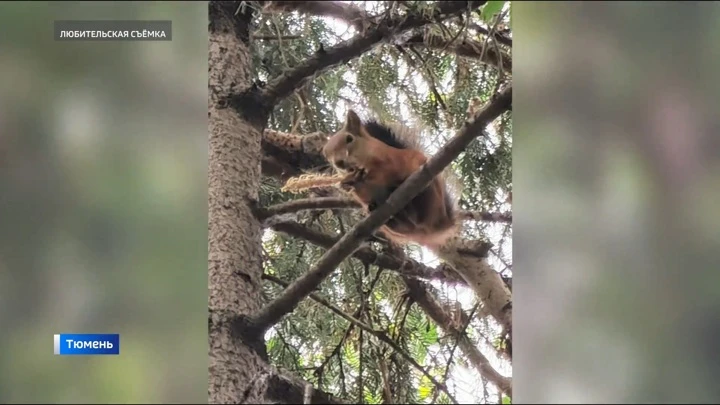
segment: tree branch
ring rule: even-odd
[[[495,222],[512,223],[512,213],[493,212],[481,211],[459,211],[459,217],[463,219],[468,219],[478,221]]]
[[[364,263],[377,265],[379,267],[397,272],[408,277],[414,277],[429,280],[437,280],[452,283],[456,283],[465,284],[465,281],[451,268],[447,265],[443,264],[435,268],[430,268],[421,263],[411,259],[400,259],[394,256],[386,254],[380,254],[368,247],[361,247],[353,253],[353,256]],[[283,222],[273,225],[272,229],[279,232],[285,233],[291,236],[303,239],[318,246],[328,249],[332,247],[339,239],[294,222]]]
[[[260,210],[261,214],[258,218],[261,221],[273,216],[296,212],[304,210],[334,209],[349,208],[361,208],[360,204],[354,200],[340,197],[322,197],[316,198],[297,199],[274,205]]]
[[[500,43],[507,46],[512,47],[512,39],[499,32],[495,31],[493,37]],[[477,24],[470,24],[469,27],[470,28],[477,31],[482,34],[488,36],[489,34],[489,30]]]
[[[476,251],[482,250],[484,246],[479,246],[473,241],[467,241],[455,238],[451,242],[440,248],[437,255],[452,265],[455,270],[466,282],[469,287],[473,289],[478,300],[480,300],[491,315],[503,328],[505,333],[509,333],[512,329],[512,300],[510,291],[502,279],[501,275],[491,267],[487,260],[487,254],[477,254]]]
[[[486,1],[445,1],[436,3],[437,7],[429,17],[422,11],[415,12],[407,15],[396,15],[380,21],[371,28],[350,40],[330,48],[318,52],[293,68],[284,72],[279,76],[270,81],[265,88],[261,91],[257,100],[264,108],[268,109],[275,105],[277,101],[286,97],[296,89],[300,87],[309,79],[338,64],[345,63],[370,49],[382,41],[398,33],[435,22],[439,22],[465,10],[477,8]]]
[[[396,271],[400,273],[409,289],[411,295],[416,302],[445,332],[453,337],[462,351],[467,355],[472,365],[480,372],[482,376],[495,385],[508,396],[512,396],[512,388],[511,379],[500,375],[492,366],[488,360],[468,337],[460,331],[447,310],[436,299],[423,282],[410,278],[414,276],[427,279],[440,279],[455,282],[463,282],[448,265],[444,264],[437,269],[431,269],[418,262],[384,254],[378,254],[368,248],[362,248],[355,252],[353,256],[366,263],[374,263],[380,267]],[[282,223],[275,226],[276,231],[283,232],[295,237],[302,238],[321,247],[330,248],[338,239],[296,223]],[[275,282],[286,287],[288,285],[271,275],[263,275],[263,278]],[[465,313],[461,313],[460,323],[464,325],[469,322],[469,318]],[[511,279],[507,279],[506,284],[510,288]]]
[[[374,329],[370,326],[343,311],[339,308],[318,295],[312,293],[308,296],[315,301],[331,310],[333,312],[352,324],[371,334],[381,341],[389,345],[390,347],[430,380],[436,387],[446,393],[453,403],[459,403],[448,390],[445,384],[440,383],[431,375],[415,360],[407,353],[394,341],[383,332]],[[264,274],[263,278],[283,286],[287,289],[291,285],[273,276]]]
[[[251,37],[255,40],[293,40],[303,38],[299,35],[280,35],[282,36],[276,35],[254,35]]]
[[[300,135],[278,131],[270,129],[264,129],[261,144],[266,160],[272,159],[275,165],[266,164],[263,173],[270,175],[274,173],[279,173],[278,177],[297,175],[307,170],[327,165],[327,162],[321,154],[321,149],[327,139],[327,134],[317,133],[312,133],[305,135]]]
[[[463,326],[470,322],[467,316],[463,311],[459,322],[454,322],[448,313],[430,292],[423,282],[407,278],[406,277],[405,282],[413,299],[435,323],[449,335],[453,336],[456,340],[458,345],[467,356],[470,362],[484,378],[492,383],[502,392],[509,396],[512,396],[512,379],[502,375],[494,369],[488,360],[462,330]]]
[[[504,112],[511,108],[512,100],[512,86],[508,86],[504,91],[492,97],[491,101],[473,117],[465,123],[457,135],[442,148],[418,170],[393,191],[384,203],[356,225],[335,244],[325,252],[312,269],[297,279],[273,301],[264,306],[250,321],[256,327],[255,332],[261,334],[277,322],[286,314],[293,311],[295,307],[329,276],[341,262],[358,249],[361,243],[405,206],[440,173],[481,133],[483,128]]]
[[[373,18],[362,9],[354,5],[335,1],[270,1],[264,10],[275,12],[276,11],[296,11],[307,14],[318,16],[324,16],[334,18],[354,27],[361,32],[365,28],[363,22]]]
[[[504,72],[512,72],[512,60],[510,56],[503,52],[498,54],[497,50],[488,45],[483,54],[483,44],[464,36],[453,41],[445,38],[441,35],[436,33],[427,33],[426,35],[418,34],[411,37],[403,44],[408,45],[419,45],[435,49],[445,50],[461,56],[472,58],[482,58],[481,62],[495,66],[499,69],[501,64]]]
[[[274,216],[306,210],[343,209],[352,209],[361,208],[360,204],[352,199],[341,197],[318,197],[292,200],[265,208],[260,208],[258,212],[257,219],[262,221]],[[460,211],[458,215],[461,219],[466,219],[478,221],[497,222],[512,223],[512,214],[508,213],[479,211]]]
[[[264,397],[272,401],[289,404],[300,404],[304,403],[304,396],[306,388],[309,383],[299,379],[285,374],[275,373],[271,373],[268,378]],[[344,404],[348,403],[332,395],[314,388],[312,388],[311,404]]]

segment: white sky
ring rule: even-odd
[[[467,368],[457,363],[457,354],[461,353],[458,347],[448,383],[450,389],[460,403],[477,403],[483,398],[483,390],[479,373],[473,367]],[[457,300],[465,310],[471,310],[475,303],[475,295],[471,289],[460,287],[446,288],[439,282],[432,282],[434,286],[442,290],[450,300]],[[511,366],[508,362],[497,358],[494,350],[480,339],[479,350],[485,355],[496,370],[501,374],[507,376],[512,376]],[[323,18],[338,36],[345,40],[355,35],[355,30],[343,22],[329,18]],[[362,115],[373,113],[364,110],[361,105],[351,105],[341,101],[336,107],[335,111],[338,122],[343,122],[348,108],[352,108]],[[503,224],[489,224],[485,230],[485,234],[497,249],[502,236]],[[439,259],[429,250],[422,248],[422,252],[415,259],[431,267],[440,264]],[[512,257],[512,238],[509,234],[502,246],[503,257]],[[371,12],[378,2],[366,1],[342,1],[346,3],[352,3]],[[410,74],[419,91],[429,91],[420,74]],[[498,258],[491,254],[489,260],[490,264],[499,271],[505,267]],[[407,122],[412,122],[410,110],[404,102],[401,108],[401,115]],[[496,391],[492,385],[487,384],[490,402],[498,403]],[[449,81],[441,78],[438,89],[442,94]],[[343,79],[351,83],[355,82],[355,76],[352,72],[348,72]],[[495,332],[489,337],[496,336],[499,329],[491,319],[487,321]],[[428,359],[433,353],[438,354],[441,346],[435,345],[428,352]],[[492,125],[487,128],[490,137],[497,139],[494,127]],[[440,134],[448,139],[454,135],[454,129],[450,129],[447,133]],[[267,230],[262,239],[268,240],[272,234],[272,230]],[[401,66],[399,74],[402,78],[408,66]],[[502,204],[501,211],[510,210],[509,204]],[[265,337],[269,338],[274,335],[272,328]],[[443,355],[439,354],[437,359],[445,359]],[[431,155],[436,150],[427,150]],[[499,196],[503,201],[506,196]],[[325,44],[330,47],[335,44]],[[442,145],[436,145],[438,149]],[[508,269],[507,275],[511,275]],[[470,326],[468,331],[474,327]]]

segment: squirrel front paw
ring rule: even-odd
[[[351,191],[353,188],[355,184],[355,182],[354,181],[350,181],[344,180],[340,182],[340,188],[345,191]]]
[[[366,174],[365,170],[357,168],[354,168],[341,180],[340,185],[344,187],[350,187],[354,186],[358,182],[362,181]]]

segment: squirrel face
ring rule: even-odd
[[[362,125],[360,119],[354,111],[350,110],[347,114],[346,120],[342,128],[330,137],[321,152],[330,164],[331,163],[337,170],[344,172],[353,171],[357,168],[357,161],[355,157],[360,149],[363,142]]]

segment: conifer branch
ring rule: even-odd
[[[360,32],[363,28],[363,21],[369,21],[372,17],[362,9],[354,5],[336,1],[269,1],[264,8],[265,11],[272,12],[278,12],[297,11],[301,13],[317,16],[323,16],[333,18],[344,22],[354,27]]]
[[[341,197],[317,197],[315,198],[305,198],[292,200],[267,207],[258,210],[257,219],[262,221],[275,216],[307,210],[344,209],[356,209],[361,208],[361,205],[353,199]],[[458,217],[464,220],[510,223],[512,222],[512,213],[506,212],[470,211],[466,210],[458,211]]]
[[[378,253],[368,247],[361,247],[351,255],[365,264],[372,264],[384,269],[394,271],[404,276],[428,280],[436,280],[445,282],[451,284],[459,284],[466,285],[464,280],[453,270],[448,266],[443,264],[435,268],[431,268],[423,264],[412,259],[406,258],[401,259],[389,254]],[[299,223],[291,222],[283,222],[272,225],[272,229],[309,242],[320,247],[328,249],[338,242],[339,238],[317,231]]]
[[[410,37],[403,45],[417,45],[435,49],[438,49],[453,53],[460,56],[478,59],[482,58],[480,62],[491,65],[506,72],[512,72],[512,58],[506,53],[501,51],[500,53],[488,43],[484,52],[483,49],[484,44],[464,36],[453,40],[444,38],[443,36],[435,33],[429,33],[425,35],[419,34]]]
[[[376,330],[360,320],[346,313],[336,306],[316,294],[312,293],[308,296],[313,300],[324,306],[350,323],[374,336],[379,340],[387,344],[398,354],[411,364],[434,384],[437,388],[446,393],[455,404],[459,403],[449,391],[444,383],[440,383],[430,374],[414,359],[384,332]],[[269,275],[263,275],[264,279],[271,281],[286,288],[290,287],[287,283],[276,277]]]
[[[379,43],[405,31],[445,20],[466,10],[471,10],[483,5],[486,1],[445,1],[436,3],[435,11],[429,14],[423,10],[415,11],[405,15],[394,15],[387,18],[379,18],[370,25],[372,26],[353,38],[330,48],[318,50],[314,55],[303,61],[293,68],[286,71],[268,83],[266,87],[261,90],[256,101],[264,108],[270,109],[280,100],[288,96],[296,89],[301,87],[310,78],[318,75],[331,67],[347,62],[371,49]]]
[[[511,397],[512,395],[512,379],[508,377],[503,376],[493,368],[489,361],[463,331],[464,327],[470,321],[464,312],[459,313],[459,319],[454,320],[447,309],[442,306],[428,289],[425,284],[419,281],[405,278],[405,282],[413,299],[434,322],[449,335],[453,337],[462,351],[467,355],[469,361],[480,374],[494,385],[502,392]]]

